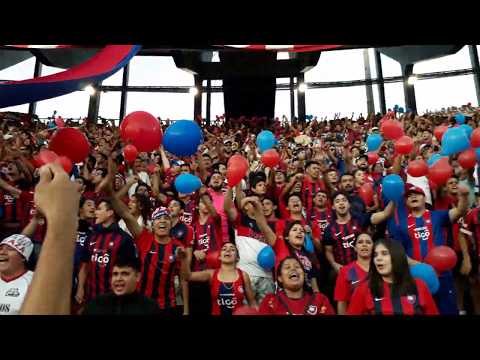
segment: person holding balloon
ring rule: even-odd
[[[378,239],[374,246],[367,279],[358,286],[351,297],[346,314],[351,315],[438,315],[438,309],[427,286],[422,280],[413,278],[410,271],[406,254],[401,244],[394,240],[384,239]]]
[[[434,247],[438,246],[445,245],[444,229],[448,229],[455,222],[461,217],[465,215],[468,207],[468,190],[459,186],[458,193],[459,200],[457,207],[447,210],[435,210],[431,211],[426,209],[425,192],[420,188],[407,183],[404,196],[406,205],[407,216],[399,219],[398,230],[392,233],[395,239],[402,243],[409,258],[411,264],[422,262],[427,255]],[[440,289],[435,297],[439,310],[441,314],[458,314],[455,291],[451,272],[447,271],[440,275]]]
[[[277,284],[278,288],[277,292],[268,294],[260,304],[259,311],[260,315],[302,315],[311,316],[334,315],[336,314],[327,297],[319,292],[314,292],[309,288],[307,284],[305,271],[299,259],[292,256],[286,256],[280,263],[277,269]]]
[[[237,310],[241,308],[246,301],[249,307],[256,308],[257,306],[250,279],[247,273],[238,268],[239,255],[235,244],[227,242],[222,245],[221,249],[217,252],[219,256],[220,268],[191,271],[188,259],[188,250],[182,248],[178,248],[177,255],[181,261],[181,271],[182,277],[191,283],[204,283],[208,284],[209,295],[203,299],[197,299],[203,301],[210,300],[211,315],[222,315],[227,316],[234,315]]]
[[[265,269],[260,266],[257,259],[260,252],[268,245],[273,245],[276,239],[275,234],[268,224],[264,214],[262,205],[257,197],[246,197],[241,200],[239,210],[233,205],[233,190],[230,186],[225,196],[224,209],[229,219],[233,224],[236,231],[235,240],[240,256],[238,267],[250,276],[255,296],[256,301],[259,302],[269,293],[274,292],[274,285],[270,269]],[[240,184],[237,184],[235,189],[237,194],[240,192]]]
[[[334,298],[337,303],[337,313],[340,315],[345,315],[349,302],[354,291],[367,278],[370,267],[374,243],[369,233],[362,233],[354,239],[354,248],[358,258],[356,260],[341,268],[337,276],[334,294]]]

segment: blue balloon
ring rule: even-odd
[[[467,137],[469,140],[473,131],[473,128],[470,126],[466,124],[463,124],[458,127],[463,130],[467,136]]]
[[[400,113],[404,113],[405,112],[403,107],[399,107],[398,112]]]
[[[312,253],[314,252],[314,246],[313,241],[310,234],[305,234],[304,245],[305,249],[307,252]]]
[[[443,157],[439,154],[433,154],[429,160],[427,161],[427,165],[430,167],[434,165],[437,161],[441,159]]]
[[[463,114],[459,113],[458,112],[455,116],[456,122],[459,124],[464,124],[465,120],[465,116]]]
[[[196,122],[188,120],[178,120],[168,127],[163,138],[163,145],[166,150],[175,155],[180,157],[185,156],[193,156],[198,150],[198,146],[203,143],[203,137],[202,130]]]
[[[442,140],[442,153],[446,155],[452,155],[461,152],[470,148],[470,143],[468,138],[464,130],[459,127],[455,128],[449,128],[444,134]]]
[[[405,188],[404,182],[400,176],[395,174],[391,174],[383,178],[382,183],[382,191],[385,197],[389,200],[397,201],[400,200],[404,193],[404,186]]]
[[[424,263],[420,263],[410,267],[410,272],[412,277],[423,280],[426,284],[433,295],[439,290],[440,285],[439,280],[433,267],[429,265]]]
[[[378,149],[383,141],[383,139],[381,135],[379,134],[370,134],[367,139],[367,143],[368,151],[374,151]]]
[[[257,260],[258,264],[263,268],[267,270],[269,270],[273,268],[275,264],[275,254],[272,247],[267,245],[258,253]]]
[[[261,153],[262,153],[267,150],[272,148],[275,144],[275,138],[274,134],[270,131],[266,130],[262,130],[257,136],[256,141],[257,146],[259,149]]]
[[[174,184],[176,189],[179,193],[188,194],[192,193],[196,191],[202,186],[202,182],[201,181],[197,176],[190,174],[182,174],[176,177]]]

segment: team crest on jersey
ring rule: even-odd
[[[430,224],[431,222],[431,220],[427,219],[429,220],[425,220],[425,222],[426,224]]]
[[[171,263],[175,261],[175,256],[174,255],[170,255],[169,258],[169,262]]]
[[[5,294],[5,296],[16,297],[20,296],[20,293],[18,288],[12,288],[8,290]]]
[[[239,294],[240,293],[244,293],[244,290],[242,286],[239,286],[238,289]]]
[[[310,305],[307,310],[307,314],[312,315],[316,315],[318,310],[317,306],[313,305]]]
[[[414,295],[408,295],[407,298],[407,302],[410,304],[414,304],[416,301],[416,296]]]

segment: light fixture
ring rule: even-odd
[[[305,92],[307,89],[308,88],[306,84],[305,83],[301,83],[298,88],[299,91],[301,92]]]
[[[195,96],[198,95],[198,91],[199,92],[197,88],[195,87],[191,87],[189,91],[191,95]]]
[[[91,85],[87,85],[83,90],[87,92],[88,94],[88,95],[92,96],[94,95],[96,91],[94,87]]]
[[[407,81],[409,85],[413,85],[417,82],[418,78],[415,76],[413,75],[409,77]]]

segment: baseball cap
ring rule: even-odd
[[[18,252],[28,261],[33,251],[33,244],[31,240],[27,236],[20,234],[14,234],[4,239],[0,244],[1,245],[7,245],[14,249]]]
[[[227,140],[224,140],[223,144],[224,142],[224,144],[231,143],[232,145],[232,141],[229,139],[225,139]]]
[[[181,160],[172,160],[171,163],[172,165],[177,166],[181,166],[185,164],[185,162]]]
[[[152,216],[151,215],[152,221],[155,220],[156,220],[163,216],[167,216],[170,217],[170,211],[165,207],[160,207],[153,211]]]
[[[411,193],[415,193],[420,194],[425,196],[425,193],[423,189],[412,184],[407,183],[405,187],[405,192],[404,197],[408,197]]]
[[[433,147],[429,144],[424,144],[420,145],[419,150],[421,154],[424,150],[428,150],[426,149]]]

